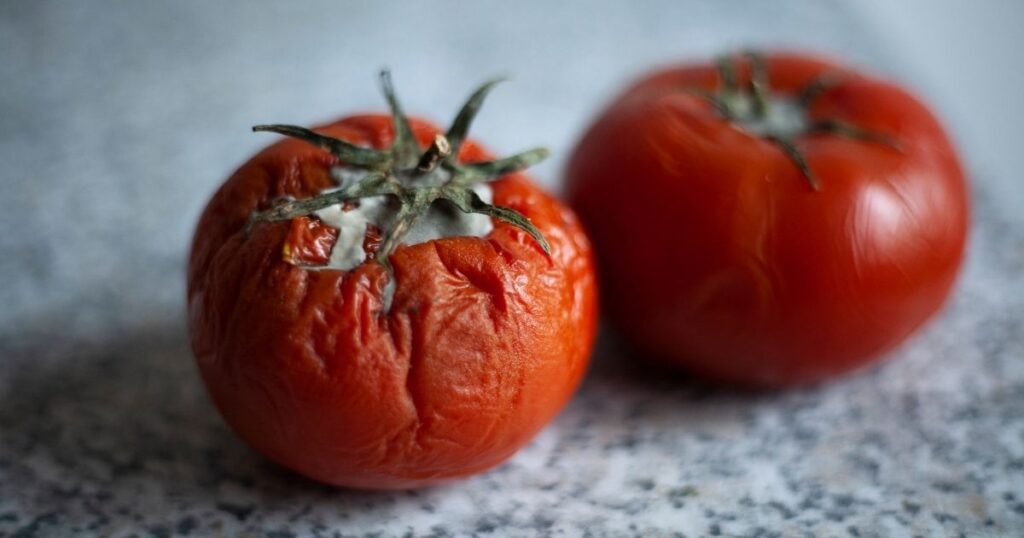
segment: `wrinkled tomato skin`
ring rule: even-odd
[[[335,158],[316,148],[290,138],[271,145],[237,170],[216,193],[202,215],[193,242],[188,271],[189,328],[199,370],[217,408],[240,437],[270,459],[314,479],[339,486],[379,489],[419,487],[482,471],[507,459],[555,416],[573,392],[584,373],[595,332],[596,296],[593,260],[587,240],[574,214],[518,173],[493,183],[495,203],[513,208],[528,216],[551,244],[550,258],[522,231],[498,221],[487,238],[454,237],[398,248],[391,258],[397,281],[392,309],[383,314],[382,295],[388,277],[380,265],[369,261],[350,271],[304,269],[284,262],[281,248],[289,233],[289,222],[264,223],[245,233],[246,218],[280,196],[306,197],[332,185],[328,171]],[[386,149],[392,138],[390,116],[369,115],[346,118],[318,130],[354,143]],[[412,120],[414,131],[424,148],[439,131],[427,122]],[[472,161],[491,157],[471,140],[462,149],[461,160]]]
[[[814,100],[808,114],[817,118],[833,117],[895,137],[900,148],[820,134],[801,137],[796,143],[821,183],[821,192],[815,192],[793,163],[775,144],[751,135],[719,118],[706,101],[685,88],[717,89],[716,69],[710,65],[691,65],[659,71],[633,85],[596,119],[576,148],[567,170],[569,202],[586,226],[597,253],[604,310],[625,337],[647,355],[721,383],[757,387],[779,387],[818,382],[866,364],[903,341],[941,308],[959,271],[968,229],[968,194],[960,164],[939,123],[919,101],[900,88],[820,59],[794,54],[776,54],[766,57],[773,91],[793,94],[822,72],[840,73],[843,83]],[[741,79],[747,80],[749,66],[742,64]]]

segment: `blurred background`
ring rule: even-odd
[[[385,65],[393,71],[399,95],[408,111],[444,123],[480,81],[503,74],[512,80],[496,89],[473,128],[473,135],[501,154],[546,144],[554,156],[533,172],[542,183],[557,192],[565,157],[594,113],[632,78],[662,64],[706,58],[738,46],[813,49],[908,85],[933,106],[962,150],[982,220],[964,286],[976,306],[1001,311],[999,324],[961,300],[941,326],[945,334],[978,326],[1004,327],[998,336],[979,338],[974,332],[965,344],[935,335],[904,354],[951,346],[952,354],[980,356],[994,351],[976,343],[1014,332],[1019,323],[1005,320],[1021,313],[1022,285],[999,280],[1024,265],[1018,255],[999,268],[988,266],[984,253],[1020,249],[1024,223],[1024,153],[1019,128],[1024,125],[1024,1],[961,2],[955,0],[652,2],[131,2],[7,1],[0,4],[0,534],[57,512],[44,528],[70,529],[90,518],[80,496],[106,490],[108,502],[141,502],[136,524],[172,522],[182,511],[211,509],[227,495],[256,513],[290,505],[254,485],[282,495],[337,503],[327,513],[359,508],[327,493],[271,475],[228,435],[201,394],[183,331],[184,264],[193,227],[205,201],[234,168],[275,137],[249,131],[251,125],[270,122],[312,124],[360,110],[383,110],[375,73]],[[923,376],[925,357],[848,384],[829,395],[804,393],[764,405],[782,432],[795,412],[818,413],[820,420],[842,413],[857,398],[901,401],[908,391],[956,390],[958,379]],[[543,475],[539,463],[558,449],[609,473],[630,474],[564,438],[595,417],[609,375],[599,368],[567,413],[513,464]],[[473,512],[507,514],[515,505],[496,500],[483,508],[470,500],[493,487],[533,492],[532,484],[494,474],[457,493],[431,500],[466,518]],[[406,517],[417,530],[437,519],[398,497],[372,497],[362,519],[369,526],[388,517]],[[619,388],[633,395],[623,405],[672,407],[691,396],[668,389]],[[774,490],[780,463],[772,459],[751,472]],[[729,399],[754,433],[763,416]],[[228,486],[203,481],[224,473],[250,477]],[[992,404],[1008,415],[1020,413],[1020,397]],[[732,438],[709,425],[709,454],[719,450],[714,443]],[[115,514],[108,517],[104,530],[132,528]],[[228,517],[225,528],[244,528],[256,519]],[[575,507],[589,517],[599,517],[601,505]],[[716,422],[694,405],[698,425]],[[614,437],[620,431],[596,429],[592,435]],[[995,509],[1006,525],[1011,508]],[[804,453],[792,457],[798,474]],[[994,359],[1002,368],[1011,350]],[[1020,366],[1001,372],[1013,380]]]
[[[356,111],[383,109],[375,73],[388,65],[409,111],[446,123],[469,91],[486,78],[505,74],[513,78],[496,91],[474,128],[474,135],[502,154],[542,144],[552,148],[554,157],[534,170],[537,179],[557,190],[564,159],[590,117],[631,78],[667,62],[705,58],[735,47],[760,44],[819,50],[908,84],[935,106],[961,148],[976,183],[1010,214],[1017,214],[1024,194],[1024,157],[1018,133],[1024,122],[1024,71],[1021,66],[1023,3],[1012,0],[986,2],[982,8],[965,2],[893,1],[861,2],[585,2],[533,3],[459,2],[299,2],[187,2],[5,2],[0,9],[0,153],[4,210],[0,213],[3,286],[0,326],[22,332],[49,326],[56,315],[64,329],[89,337],[96,323],[143,324],[180,306],[183,290],[182,266],[193,225],[207,197],[238,164],[274,137],[249,133],[250,125],[266,122],[316,123]]]

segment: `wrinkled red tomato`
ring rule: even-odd
[[[863,365],[904,340],[942,306],[961,264],[968,224],[968,194],[955,151],[935,118],[924,105],[900,87],[823,60],[797,54],[742,54],[711,64],[686,65],[656,72],[633,85],[595,120],[577,147],[568,168],[569,198],[589,231],[597,253],[606,311],[624,335],[646,353],[721,382],[763,386],[780,386],[815,382]]]
[[[195,234],[188,271],[189,327],[200,372],[218,409],[240,437],[271,459],[312,478],[332,484],[366,488],[408,488],[484,471],[508,458],[552,418],[567,401],[584,372],[595,331],[595,281],[589,245],[573,213],[517,171],[541,155],[536,152],[496,161],[476,143],[462,139],[483,94],[479,92],[446,136],[426,121],[406,120],[385,81],[394,114],[347,117],[311,132],[285,125],[263,128],[302,138],[282,140],[256,155],[229,178],[206,207]],[[406,245],[402,235],[415,227],[414,212],[438,211],[455,215],[464,210],[485,214],[494,227],[482,237],[446,236]],[[328,202],[337,203],[339,216],[367,203],[368,193],[395,210],[383,229],[369,223],[357,230],[331,227],[321,218]],[[362,261],[347,270],[328,265],[343,238],[354,234]],[[492,206],[467,189],[470,182],[491,179]],[[363,169],[359,184],[345,185],[337,177]]]

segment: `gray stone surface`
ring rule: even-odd
[[[351,536],[355,535],[604,536],[860,536],[1021,535],[1024,524],[1024,243],[1017,178],[998,175],[1021,155],[985,161],[985,139],[961,134],[986,131],[963,120],[991,103],[943,100],[956,81],[919,76],[915,56],[887,46],[910,39],[875,24],[869,11],[841,3],[595,3],[510,6],[496,3],[216,4],[193,1],[170,4],[10,2],[0,5],[0,319],[0,536]],[[947,312],[881,365],[825,386],[784,393],[742,394],[711,390],[681,377],[646,372],[629,364],[630,351],[606,332],[584,386],[561,415],[515,458],[494,471],[443,487],[403,493],[369,493],[320,487],[265,462],[231,435],[207,400],[192,364],[183,324],[183,267],[192,226],[207,196],[236,165],[270,138],[248,133],[250,124],[267,121],[313,122],[356,110],[381,108],[373,73],[390,64],[407,108],[444,120],[474,84],[494,74],[511,73],[515,79],[496,91],[474,131],[502,153],[546,143],[557,155],[535,174],[555,190],[564,156],[594,110],[631,76],[654,64],[752,42],[820,47],[878,71],[902,76],[948,111],[975,175],[976,226],[965,274]]]

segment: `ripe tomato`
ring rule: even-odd
[[[446,140],[439,140],[440,130],[424,120],[406,120],[386,84],[395,115],[361,115],[344,118],[316,130],[334,142],[291,126],[266,127],[307,140],[285,139],[265,149],[239,168],[216,193],[202,215],[195,234],[188,271],[189,320],[192,343],[202,377],[220,413],[246,442],[278,463],[322,482],[360,488],[403,488],[420,486],[485,470],[510,457],[561,409],[584,373],[595,330],[596,290],[590,246],[574,214],[517,171],[532,159],[498,161],[498,168],[479,163],[492,157],[474,141],[461,139],[482,96],[463,111]],[[390,159],[374,165],[393,184],[375,183],[402,190],[388,200],[395,207],[455,213],[462,207],[515,222],[517,216],[529,219],[514,226],[496,219],[485,237],[447,236],[405,245],[397,229],[403,217],[395,216],[391,230],[367,226],[359,250],[367,258],[347,270],[323,266],[346,235],[360,230],[332,227],[302,204],[344,191],[333,178],[359,168],[306,141],[311,141],[359,161],[368,155]],[[421,199],[467,164],[481,178],[491,177],[494,206],[473,198],[433,201]],[[339,204],[347,212],[360,201],[356,196]],[[404,149],[432,146],[422,157]],[[538,233],[537,240],[516,226]]]
[[[577,147],[568,168],[569,198],[594,240],[606,310],[621,332],[648,355],[669,361],[717,381],[760,386],[779,386],[814,382],[861,366],[907,338],[942,306],[960,266],[968,223],[968,197],[960,164],[942,128],[925,106],[899,87],[826,61],[796,54],[740,54],[714,64],[685,65],[656,72],[634,84],[595,120]]]

